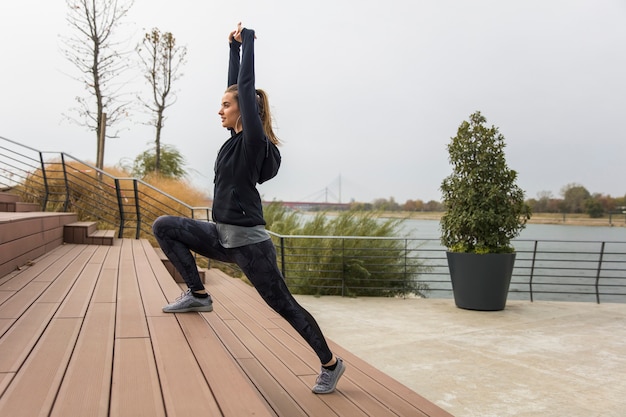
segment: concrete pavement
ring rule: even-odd
[[[626,304],[599,304],[589,303],[509,301],[505,310],[498,312],[482,312],[458,309],[450,299],[409,299],[318,297],[297,295],[297,299],[315,317],[326,336],[458,417],[554,416],[579,417],[626,417]]]

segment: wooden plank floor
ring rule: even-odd
[[[39,258],[30,266],[0,278],[0,416],[220,416],[224,417],[373,416],[451,416],[445,411],[330,341],[332,349],[345,359],[347,369],[334,394],[317,396],[310,391],[319,370],[317,357],[286,322],[265,305],[252,287],[217,270],[207,271],[207,285],[214,299],[214,312],[208,313],[164,314],[161,309],[163,305],[179,296],[183,289],[172,278],[147,241],[123,239],[110,246],[64,245]]]

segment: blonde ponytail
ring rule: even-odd
[[[256,90],[257,97],[257,101],[259,109],[259,113],[263,126],[265,133],[272,143],[276,145],[280,145],[280,140],[273,131],[273,122],[270,109],[267,93],[261,89]]]

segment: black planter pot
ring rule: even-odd
[[[488,311],[503,310],[505,307],[515,259],[515,253],[491,254],[455,253],[447,251],[447,256],[456,307],[466,309]]]

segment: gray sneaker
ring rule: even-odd
[[[190,289],[189,289],[172,303],[167,305],[162,308],[163,312],[172,313],[195,312],[209,312],[213,310],[212,301],[210,294],[207,298],[198,298],[193,296]]]
[[[339,379],[343,374],[346,367],[343,362],[341,358],[337,357],[337,367],[333,371],[326,369],[323,367],[321,368],[321,372],[318,377],[315,385],[312,389],[313,392],[317,394],[326,394],[331,393],[335,390],[337,383]]]

